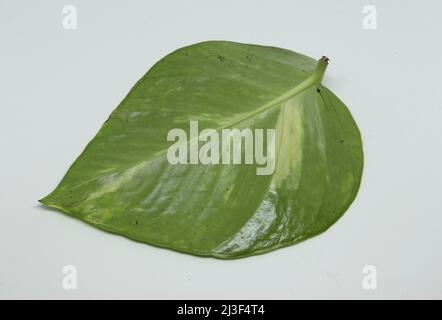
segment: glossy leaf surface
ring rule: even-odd
[[[318,62],[306,56],[284,49],[219,41],[209,41],[182,48],[170,54],[154,65],[113,112],[97,134],[69,169],[61,182],[53,192],[41,200],[44,204],[81,219],[102,229],[143,242],[192,254],[225,258],[236,258],[265,252],[295,243],[323,232],[341,217],[356,196],[361,179],[363,163],[362,145],[359,131],[348,109],[335,95],[320,83],[327,61]],[[256,165],[171,165],[165,156],[172,143],[165,138],[171,129],[180,128],[188,132],[190,120],[199,122],[199,129],[212,128],[219,130],[226,128],[272,128],[276,130],[276,165],[272,175],[256,175]]]

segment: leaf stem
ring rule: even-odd
[[[312,86],[320,84],[322,80],[329,62],[329,58],[322,56],[318,61],[315,69],[309,77],[299,84],[285,93],[266,104],[260,109],[266,109],[276,104],[284,101],[296,95]]]
[[[315,70],[311,73],[309,77],[299,84],[283,94],[270,101],[264,105],[243,117],[232,122],[226,127],[231,127],[239,123],[260,113],[264,112],[268,110],[277,107],[281,103],[304,91],[312,86],[320,84],[330,60],[326,56],[322,56],[318,61]]]
[[[329,59],[328,57],[324,56],[322,56],[318,61],[318,63],[315,70],[312,74],[312,75],[315,79],[317,83],[320,84],[330,60]]]

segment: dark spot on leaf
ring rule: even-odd
[[[321,91],[318,87],[316,90],[317,93],[320,93]]]
[[[219,58],[220,62],[224,62],[225,58],[224,56],[218,55],[218,60]]]

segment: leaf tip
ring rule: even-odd
[[[323,64],[328,65],[330,61],[330,59],[326,56],[322,56],[319,60],[320,63],[325,63]]]

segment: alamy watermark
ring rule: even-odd
[[[376,290],[377,288],[377,270],[375,266],[373,265],[365,265],[362,270],[363,275],[364,275],[362,283],[362,287],[366,290]]]
[[[377,28],[377,8],[373,5],[365,5],[362,10],[362,12],[364,16],[362,21],[362,25],[363,29],[368,30],[376,30]]]
[[[199,132],[198,125],[198,121],[190,121],[189,126],[189,140],[187,132],[183,129],[175,128],[169,131],[167,135],[167,140],[176,142],[168,148],[167,155],[168,162],[173,165],[182,164],[189,164],[194,165],[198,164],[209,165],[237,165],[244,164],[249,165],[256,164],[256,175],[268,175],[273,174],[275,167],[275,148],[276,136],[275,129],[248,129],[250,128],[239,129],[235,128],[218,130],[207,128]]]
[[[62,25],[65,30],[76,30],[78,26],[78,22],[77,9],[75,6],[71,5],[65,5],[62,9],[63,18],[62,21]]]
[[[62,287],[66,290],[76,290],[78,286],[77,283],[77,270],[75,266],[71,265],[65,265],[62,270],[63,277],[62,280]]]

